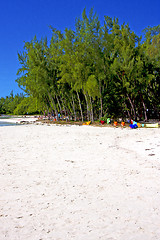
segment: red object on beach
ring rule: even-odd
[[[102,121],[100,121],[102,125],[106,122],[104,121],[100,120]]]
[[[115,120],[114,125],[115,126],[119,125],[118,124]]]
[[[133,120],[131,118],[131,124],[133,124]]]
[[[121,126],[124,127],[125,126],[125,122],[121,122]]]

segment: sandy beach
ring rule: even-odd
[[[98,240],[160,240],[160,234],[160,129],[148,129],[142,128],[133,130],[128,128],[103,128],[88,126],[70,126],[42,125],[31,124],[27,125],[0,127],[0,240],[7,240]]]

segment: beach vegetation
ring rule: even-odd
[[[0,100],[0,112],[14,112],[15,114],[26,113],[31,113],[47,111],[53,113],[59,118],[58,113],[69,116],[75,121],[79,120],[83,122],[84,120],[93,121],[110,117],[115,119],[120,117],[124,119],[129,118],[144,120],[149,119],[148,109],[152,109],[158,113],[160,106],[160,26],[146,28],[140,37],[136,33],[130,29],[129,24],[120,24],[118,19],[104,16],[104,24],[101,23],[96,13],[95,14],[92,8],[88,16],[85,8],[81,17],[76,19],[74,29],[70,29],[66,28],[63,32],[50,26],[52,32],[52,36],[49,42],[46,37],[38,40],[36,36],[29,42],[25,42],[23,52],[18,53],[20,68],[18,69],[16,82],[26,95],[20,99],[19,96],[6,98]]]

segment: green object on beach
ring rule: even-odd
[[[107,124],[111,123],[110,122],[110,118],[107,118]]]

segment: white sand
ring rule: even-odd
[[[133,130],[129,129],[111,128],[98,128],[90,126],[69,126],[24,125],[18,126],[0,127],[0,240],[68,240],[72,239],[79,240],[160,240],[160,153],[160,129],[139,129]]]

